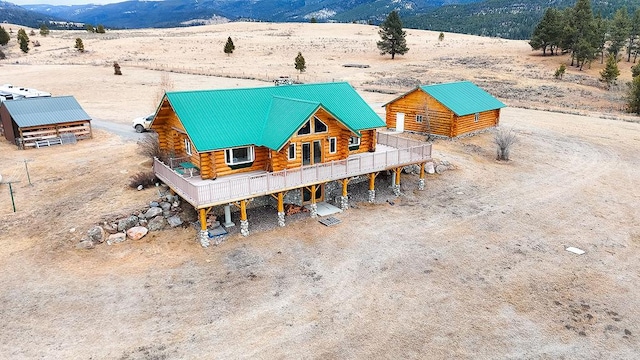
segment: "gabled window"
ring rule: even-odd
[[[356,136],[352,136],[349,140],[349,150],[355,150],[359,149],[360,143],[360,138]]]
[[[188,138],[184,138],[184,141],[185,153],[190,156],[192,155],[192,150],[191,143]]]
[[[288,149],[288,160],[294,160],[296,157],[296,144],[294,143],[290,143]]]
[[[327,125],[324,123],[318,118],[314,116],[314,133],[322,133],[327,132]]]
[[[307,121],[300,129],[297,134],[300,135],[306,135],[311,133],[311,125],[310,121]]]
[[[337,152],[337,138],[335,137],[330,137],[329,140],[329,153],[333,154]]]
[[[474,122],[476,122],[476,124],[479,120],[479,113],[475,113],[474,118]]]
[[[297,134],[298,135],[307,135],[313,133],[324,133],[328,131],[328,129],[327,125],[318,118],[314,116],[313,123],[313,129],[312,127],[312,123],[310,120],[305,123],[300,129]]]
[[[418,123],[422,123],[423,121],[423,115],[416,115],[416,122]]]
[[[254,161],[254,146],[249,146],[247,147],[239,147],[235,148],[225,149],[225,160],[226,164],[230,165],[234,165],[250,163]]]

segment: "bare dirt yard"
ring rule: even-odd
[[[437,43],[437,33],[410,30],[410,53],[393,62],[375,51],[376,28],[358,25],[298,24],[232,24],[195,28],[107,32],[107,39],[79,32],[54,32],[27,56],[9,48],[9,59],[0,63],[0,82],[46,90],[58,95],[74,95],[91,116],[122,125],[152,109],[161,76],[151,63],[181,65],[184,73],[170,73],[176,89],[270,85],[263,78],[290,74],[298,47],[308,59],[309,73],[301,75],[300,81],[342,80],[351,82],[371,104],[382,104],[408,89],[407,83],[470,79],[477,82],[512,107],[503,110],[500,125],[514,129],[520,141],[512,148],[512,162],[496,162],[492,132],[455,140],[439,140],[434,143],[434,160],[451,162],[453,170],[428,176],[426,191],[418,191],[415,175],[402,175],[402,196],[373,204],[361,203],[337,216],[343,222],[328,228],[309,218],[287,223],[287,227],[254,232],[247,238],[231,235],[220,245],[204,249],[195,240],[196,231],[189,227],[150,233],[141,240],[77,251],[74,247],[89,227],[107,217],[136,211],[157,197],[157,188],[139,191],[128,188],[129,176],[149,168],[149,160],[137,153],[137,143],[95,128],[93,140],[44,149],[22,151],[5,141],[0,142],[0,172],[4,180],[20,180],[13,185],[17,213],[13,213],[7,184],[0,185],[0,359],[56,358],[65,359],[291,358],[566,359],[637,359],[640,352],[640,188],[640,124],[620,111],[623,86],[606,93],[597,83],[597,65],[583,72],[569,69],[569,81],[555,81],[551,75],[562,58],[543,58],[527,50],[526,43],[446,33],[444,43]],[[255,79],[220,78],[191,73],[196,60],[208,74],[226,69],[227,74]],[[221,53],[227,36],[233,36],[238,52],[229,57]],[[87,54],[77,54],[71,50],[75,37],[84,37]],[[114,77],[110,63],[115,60],[123,64],[123,77]],[[370,69],[343,68],[342,63],[367,63]],[[522,107],[591,114],[586,116],[526,109]],[[587,251],[583,256],[565,251],[568,245]],[[377,188],[386,188],[385,178],[379,178]],[[30,182],[26,175],[24,160],[28,160]]]

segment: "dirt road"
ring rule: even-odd
[[[53,240],[42,231],[52,227],[38,213],[69,227],[64,217],[30,207],[27,215],[2,215],[0,262],[0,357],[13,359],[50,358],[88,359],[253,358],[284,358],[577,359],[635,359],[640,351],[640,277],[640,191],[637,186],[640,175],[640,124],[510,108],[503,110],[502,126],[514,128],[519,138],[509,163],[495,162],[491,133],[465,139],[435,142],[434,157],[450,161],[457,169],[428,177],[426,191],[416,191],[417,179],[409,175],[403,177],[403,195],[391,203],[360,204],[339,216],[343,223],[329,229],[310,219],[245,238],[233,236],[216,248],[203,249],[196,244],[192,228],[168,231],[116,246],[103,246],[87,252],[49,246],[57,241],[68,246],[77,240],[65,227]],[[89,207],[79,206],[86,194],[77,193],[65,201],[78,206],[65,216],[92,219],[93,198],[84,201]],[[20,188],[20,196],[45,205],[56,200],[31,198],[30,191],[45,192],[57,183],[39,180],[39,189]],[[107,137],[93,151],[111,152],[119,142]],[[564,251],[568,245],[587,250],[582,256]],[[134,194],[141,200],[154,194]],[[32,220],[39,228],[25,225]]]

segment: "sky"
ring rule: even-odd
[[[111,3],[122,2],[126,0],[5,0],[13,4],[20,5],[45,4],[52,5],[71,5],[94,4],[106,4]]]

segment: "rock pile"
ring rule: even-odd
[[[197,215],[194,209],[189,205],[181,207],[181,199],[177,196],[166,194],[156,201],[149,202],[149,206],[126,217],[119,217],[105,221],[101,225],[97,225],[88,230],[86,234],[76,246],[79,249],[92,249],[97,245],[104,243],[111,245],[123,242],[128,239],[133,240],[139,240],[146,236],[149,232],[160,231],[166,228],[174,228],[197,220]]]

